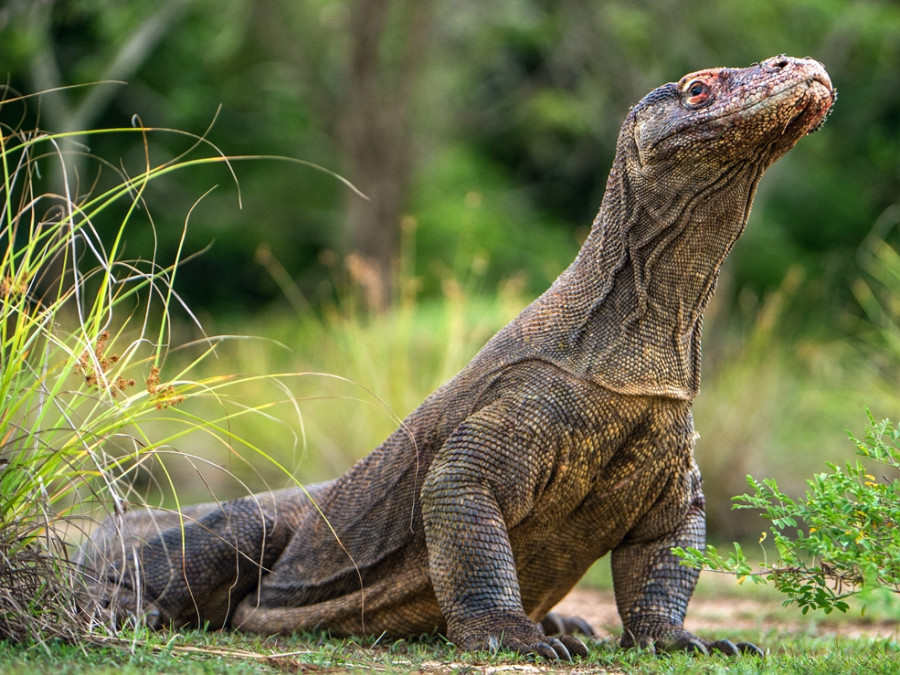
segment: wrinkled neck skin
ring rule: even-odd
[[[624,394],[660,395],[690,400],[698,394],[700,382],[700,354],[702,315],[715,289],[720,267],[745,227],[755,190],[765,167],[750,164],[731,167],[715,178],[688,190],[638,199],[627,166],[616,166],[612,172],[602,207],[580,254],[557,283],[556,292],[578,310],[578,318],[569,325],[567,340],[571,348],[573,373]]]
[[[689,192],[683,191],[653,199],[636,191],[623,154],[619,153],[610,176],[601,208],[578,256],[547,291],[524,310],[517,320],[501,331],[480,355],[493,367],[533,358],[551,362],[571,374],[622,394],[653,395],[692,400],[699,392],[701,323],[703,312],[714,291],[721,264],[744,229],[755,189],[765,167],[737,166]]]

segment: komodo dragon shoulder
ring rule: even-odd
[[[744,69],[718,68],[696,72],[655,89],[632,108],[623,124],[602,205],[580,253],[554,284],[484,346],[465,369],[426,399],[378,448],[333,482],[183,509],[181,515],[146,509],[106,521],[83,549],[81,560],[91,588],[89,608],[114,619],[140,615],[150,624],[226,626],[266,634],[325,629],[336,635],[365,634],[404,636],[440,631],[462,650],[507,648],[552,658],[588,653],[584,644],[566,631],[579,624],[545,618],[595,560],[610,552],[623,646],[759,651],[754,646],[703,640],[684,630],[683,621],[698,573],[676,563],[672,546],[704,547],[704,499],[694,458],[691,404],[699,389],[701,320],[723,261],[744,229],[758,181],[769,166],[823,122],[836,96],[827,73],[817,61],[778,56]],[[555,638],[544,631],[550,622],[564,630]]]

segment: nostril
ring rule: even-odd
[[[788,66],[790,62],[788,58],[784,55],[781,55],[770,60],[769,66],[774,69],[782,69]]]

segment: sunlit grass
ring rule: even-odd
[[[523,663],[520,656],[513,654],[462,653],[437,638],[376,642],[371,639],[331,639],[318,635],[302,635],[266,640],[234,634],[193,631],[160,633],[154,641],[139,641],[124,650],[113,641],[106,647],[98,645],[85,652],[58,643],[44,654],[0,649],[0,670],[13,674],[60,672],[75,674],[162,672],[183,675],[226,672],[233,673],[274,673],[316,671],[337,672],[363,672],[382,671],[396,673],[453,672],[592,672],[666,674],[717,673],[873,673],[894,674],[900,653],[900,644],[886,640],[829,636],[823,639],[802,631],[768,630],[762,635],[737,632],[735,638],[759,640],[771,646],[765,659],[747,657],[738,659],[716,655],[701,657],[690,654],[655,655],[639,650],[619,650],[610,639],[592,643],[590,656],[573,664]]]
[[[56,637],[76,641],[93,626],[91,617],[77,611],[75,598],[81,579],[68,562],[72,545],[97,517],[160,502],[176,508],[181,502],[178,485],[188,466],[199,483],[209,468],[207,459],[190,454],[188,437],[198,435],[212,441],[243,463],[265,464],[287,481],[291,476],[274,455],[235,432],[233,421],[256,414],[266,419],[271,399],[246,399],[236,392],[255,377],[236,378],[220,367],[199,367],[214,354],[219,339],[204,338],[184,347],[174,361],[172,320],[199,325],[174,288],[181,252],[172,261],[160,262],[148,250],[146,259],[124,259],[121,254],[128,230],[154,227],[143,201],[144,192],[161,176],[203,164],[221,164],[227,176],[229,161],[203,138],[172,131],[138,128],[96,130],[94,134],[131,134],[145,149],[145,164],[130,171],[92,157],[92,171],[99,177],[84,193],[83,176],[67,176],[66,135],[2,126],[0,138],[0,473],[0,638],[37,642]],[[180,134],[191,145],[183,155],[151,165],[149,147],[153,134]],[[268,379],[283,400],[292,398],[273,376]],[[23,100],[7,92],[0,106],[20,105]],[[60,175],[56,184],[46,177]]]

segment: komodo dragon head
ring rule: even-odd
[[[637,160],[628,167],[656,178],[666,175],[677,181],[694,185],[701,184],[705,177],[717,178],[722,170],[735,163],[767,167],[789,150],[801,137],[820,129],[836,97],[829,77],[821,63],[811,59],[792,59],[779,55],[749,69],[715,68],[691,73],[654,91],[634,107],[630,116],[631,137],[622,138],[624,142],[633,142],[634,151],[626,153]]]

